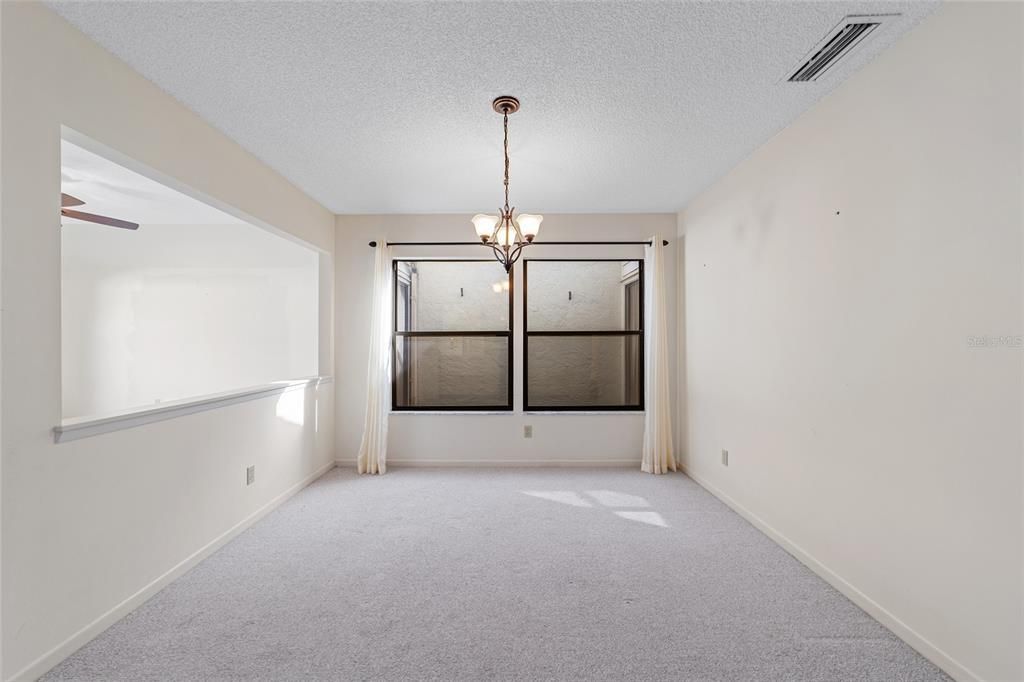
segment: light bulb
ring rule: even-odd
[[[524,238],[528,241],[532,241],[538,234],[543,217],[542,215],[526,214],[519,214],[517,221]]]

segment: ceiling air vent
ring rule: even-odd
[[[860,44],[882,24],[884,20],[898,15],[868,15],[864,16],[848,16],[833,29],[811,52],[810,58],[806,60],[786,79],[791,82],[804,82],[816,80],[825,74],[828,70]]]

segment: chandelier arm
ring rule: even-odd
[[[498,235],[500,228],[500,220],[496,225],[492,234],[489,241],[489,245],[493,245],[497,240]]]
[[[499,212],[499,219],[496,223],[491,238],[491,242],[500,243],[499,236],[502,229],[506,223],[506,215],[504,209],[499,207],[498,214]]]
[[[511,268],[511,262],[507,258],[507,251],[491,246],[496,259],[503,267],[507,274]]]
[[[519,244],[512,252],[509,259],[508,267],[511,268],[512,266],[518,259],[523,247],[523,244]]]
[[[507,254],[506,248],[500,245],[495,243],[488,244],[492,249],[497,260],[504,263],[504,259]]]
[[[508,217],[511,224],[514,229],[516,238],[515,241],[517,244],[526,242],[523,236],[520,228],[517,221],[515,220],[513,216],[516,207],[512,207],[509,211]]]
[[[492,244],[490,244],[493,254],[498,262],[502,262],[502,252],[499,248]]]

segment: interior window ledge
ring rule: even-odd
[[[175,418],[272,396],[296,389],[319,386],[334,381],[332,376],[316,376],[284,381],[274,382],[268,384],[194,398],[183,399],[109,415],[66,419],[53,428],[54,442],[61,443]]]
[[[413,415],[436,416],[499,415],[507,416],[516,414],[516,412],[509,410],[391,410],[388,415]]]
[[[506,416],[547,415],[568,416],[577,415],[583,416],[592,415],[643,415],[647,412],[640,410],[590,410],[586,411],[578,410],[566,410],[562,411],[554,410],[505,411],[459,410],[391,410],[389,415],[421,415],[440,416],[497,415]]]
[[[615,415],[643,415],[647,413],[643,410],[602,410],[598,409],[592,410],[545,410],[537,409],[522,412],[525,415],[547,415],[570,416],[574,415],[585,416],[602,415],[600,416]]]

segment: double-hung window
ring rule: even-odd
[[[440,260],[395,260],[394,265],[394,301],[392,393],[393,410],[486,410],[512,410],[512,279],[496,261]]]
[[[644,409],[643,390],[643,260],[548,260],[530,259],[523,262],[524,314],[524,362],[523,366],[524,408],[530,410],[576,411],[589,410],[640,410]]]

